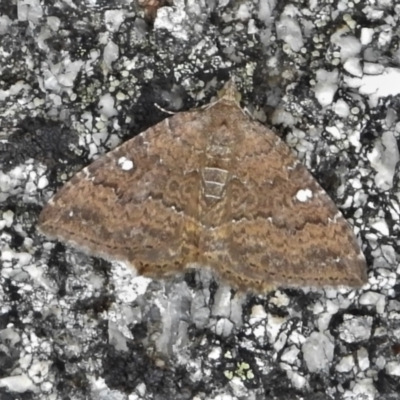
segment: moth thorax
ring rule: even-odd
[[[206,198],[213,199],[221,199],[225,190],[226,185],[228,178],[228,171],[224,169],[212,167],[205,167],[202,171],[202,188],[203,194]]]

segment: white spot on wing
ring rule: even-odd
[[[312,198],[313,196],[313,194],[311,190],[309,189],[302,189],[298,191],[295,197],[296,197],[297,200],[301,202],[305,202]]]
[[[125,171],[129,171],[129,170],[133,169],[134,164],[133,163],[133,162],[125,157],[120,157],[122,158],[119,158],[117,163],[121,168],[121,169]]]

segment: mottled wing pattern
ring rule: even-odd
[[[279,286],[316,286],[331,285],[361,286],[366,280],[366,266],[364,257],[360,250],[353,232],[333,202],[308,171],[292,154],[289,148],[270,130],[244,116],[240,109],[236,108],[231,115],[234,124],[229,129],[244,131],[244,136],[235,148],[235,156],[226,190],[225,205],[229,211],[229,218],[210,233],[207,242],[213,247],[206,254],[207,261],[235,286],[243,288],[269,289]]]
[[[182,270],[193,263],[210,267],[234,286],[246,290],[264,290],[282,286],[338,286],[361,286],[366,280],[366,263],[351,229],[332,201],[302,164],[293,156],[289,148],[271,131],[248,118],[240,108],[233,85],[228,83],[225,95],[218,101],[201,110],[178,114],[156,125],[99,159],[79,173],[58,192],[43,210],[39,219],[39,226],[43,233],[83,249],[96,256],[128,262],[145,276],[162,277]]]
[[[176,121],[177,115],[165,120],[130,140],[97,160],[73,177],[51,200],[41,213],[39,220],[39,228],[45,234],[78,247],[90,253],[108,259],[125,261],[135,266],[139,273],[151,276],[162,276],[181,270],[197,256],[199,231],[198,218],[198,198],[192,193],[199,193],[198,154],[195,147],[202,139],[196,136],[198,125],[195,112],[179,113],[179,122]]]

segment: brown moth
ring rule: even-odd
[[[235,86],[232,81],[226,85],[223,97],[203,108],[177,114],[148,129],[97,160],[77,174],[56,193],[43,210],[39,218],[39,228],[46,235],[106,259],[124,261],[145,276],[161,278],[182,272],[189,266],[208,267],[233,286],[243,290],[262,291],[281,286],[339,286],[359,287],[367,281],[366,263],[353,232],[333,202],[308,171],[296,158],[285,143],[269,129],[248,117],[240,107]]]

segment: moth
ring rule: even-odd
[[[239,104],[239,95],[233,81],[226,83],[222,96],[216,101],[202,108],[176,114],[148,129],[98,159],[78,173],[58,191],[41,212],[38,223],[40,232],[96,256],[122,261],[136,269],[139,274],[155,278],[164,278],[183,271],[192,266],[207,267],[231,285],[242,290],[262,291],[281,286],[340,286],[359,287],[367,281],[366,261],[352,230],[331,199],[283,141],[273,132],[244,113]]]

